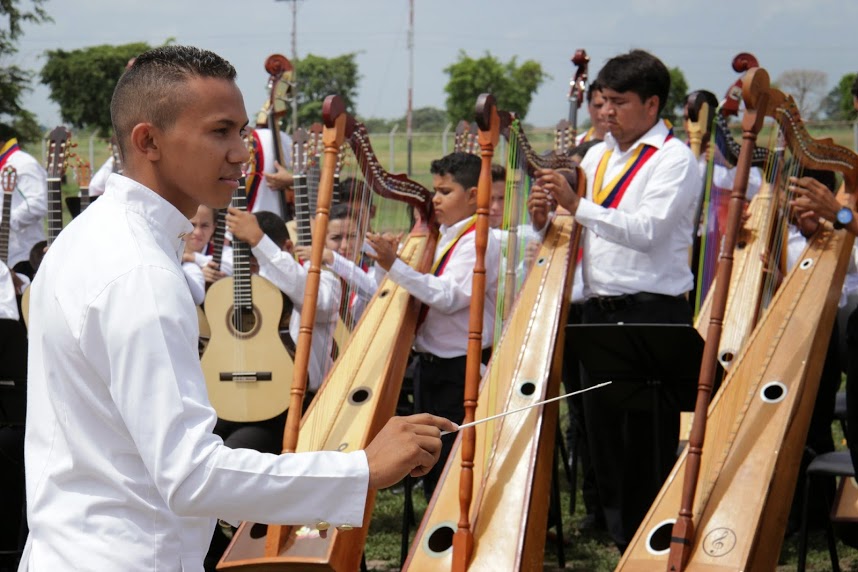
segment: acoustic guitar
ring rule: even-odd
[[[208,290],[205,301],[205,314],[211,329],[211,338],[201,359],[210,401],[219,417],[228,421],[243,422],[261,421],[275,417],[288,408],[293,371],[293,360],[281,341],[278,328],[283,308],[283,297],[279,289],[270,282],[250,271],[250,245],[234,238],[233,243],[234,275],[215,282]],[[245,180],[243,176],[233,196],[232,206],[246,211]]]

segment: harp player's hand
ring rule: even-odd
[[[550,195],[558,205],[564,208],[574,215],[577,209],[580,199],[578,195],[570,185],[569,182],[564,175],[556,170],[550,169],[536,170],[537,180],[534,186],[539,188]]]
[[[397,257],[397,245],[392,236],[369,232],[365,236],[366,242],[372,247],[372,251],[367,251],[366,254],[378,263],[385,271],[389,271]]]
[[[394,485],[407,475],[418,477],[425,475],[438,460],[441,450],[440,431],[455,431],[458,427],[450,420],[424,413],[403,417],[392,417],[365,449],[369,470],[369,488],[380,489]]]
[[[843,206],[837,200],[832,192],[823,184],[811,177],[789,177],[789,190],[796,194],[791,204],[800,216],[807,211],[812,211],[824,219],[832,222],[836,220],[837,211]]]

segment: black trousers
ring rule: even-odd
[[[440,358],[431,354],[417,354],[417,364],[414,377],[415,389],[415,411],[428,413],[449,419],[456,423],[461,423],[464,418],[464,386],[467,357]],[[424,493],[428,502],[434,491],[456,438],[456,433],[442,436],[442,448],[439,460],[423,478]],[[487,363],[490,356],[490,348],[483,350],[482,362]]]
[[[615,402],[609,391],[594,391],[583,394],[583,408],[590,454],[597,485],[599,500],[608,530],[620,550],[624,551],[650,507],[675,462],[679,436],[679,409],[665,402],[660,405],[657,428],[654,424],[653,412],[648,410],[616,410]],[[601,305],[590,299],[584,305],[583,324],[604,324],[621,322],[631,324],[691,324],[692,312],[687,300],[681,297],[647,295],[646,300],[613,305]],[[591,385],[585,371],[583,377],[585,387]]]

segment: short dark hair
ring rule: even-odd
[[[257,219],[259,225],[264,234],[268,236],[278,247],[282,248],[288,238],[288,233],[285,222],[280,216],[275,213],[267,211],[262,211],[254,213]]]
[[[592,101],[592,99],[594,92],[602,90],[602,86],[597,80],[590,83],[587,89],[586,95],[586,99],[588,104]]]
[[[9,125],[4,123],[0,123],[0,141],[7,141],[11,139],[16,137],[16,133],[14,129]]]
[[[168,129],[188,104],[192,103],[186,96],[186,90],[182,89],[184,83],[193,78],[214,78],[235,81],[237,71],[229,62],[212,52],[193,47],[169,45],[153,49],[137,56],[134,62],[120,78],[113,93],[110,108],[112,125],[123,157],[127,140],[135,125],[144,122],[150,122],[160,129]]]
[[[463,152],[454,152],[432,162],[430,168],[430,173],[438,176],[450,175],[452,179],[466,190],[473,187],[477,186],[481,167],[481,159],[476,155]]]
[[[663,62],[648,52],[637,49],[610,59],[600,71],[597,77],[597,82],[603,87],[619,92],[632,92],[638,95],[642,102],[653,96],[657,96],[659,100],[659,114],[665,108],[670,88],[670,72]]]
[[[505,181],[506,179],[506,168],[502,165],[493,163],[491,169],[492,182]]]
[[[340,203],[332,206],[329,212],[329,221],[346,219],[352,217],[352,204],[348,203]]]
[[[704,102],[708,104],[710,108],[710,112],[714,112],[717,108],[719,103],[716,95],[707,90],[698,90],[688,93],[685,99],[685,105],[689,107],[694,106],[698,101],[702,104]]]
[[[856,75],[851,88],[851,93],[853,97],[854,98],[858,98],[858,74],[856,74]]]

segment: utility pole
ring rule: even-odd
[[[414,68],[414,0],[409,0],[410,13],[409,14],[409,25],[407,46],[409,53],[409,73],[406,120],[407,154],[407,173],[410,177],[412,173],[412,110],[413,90]]]
[[[277,1],[290,1],[292,4],[292,17],[291,56],[291,61],[294,67],[297,61],[297,4],[298,0],[274,0]],[[298,127],[297,106],[297,73],[293,71],[292,81],[293,85],[292,98],[291,102],[292,110],[292,134],[296,132]]]

